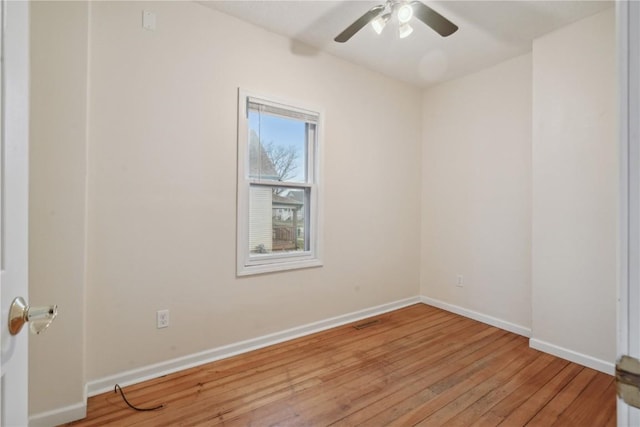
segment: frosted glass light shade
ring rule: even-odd
[[[413,28],[408,23],[404,23],[400,25],[399,30],[399,36],[401,39],[405,38],[410,35],[413,31]]]
[[[391,16],[390,12],[380,16],[373,20],[371,24],[374,30],[377,34],[381,34],[381,33],[389,20]]]
[[[413,10],[410,4],[404,3],[406,4],[404,4],[398,8],[397,13],[398,21],[402,24],[406,23],[411,20],[411,19],[413,15]]]

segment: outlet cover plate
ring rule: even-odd
[[[157,329],[166,328],[169,326],[169,312],[168,308],[163,310],[158,310],[156,313]]]

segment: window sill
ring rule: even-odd
[[[240,277],[253,275],[270,273],[300,269],[319,267],[323,266],[322,260],[315,258],[314,259],[294,260],[251,265],[244,265],[238,266],[237,272],[237,276]]]

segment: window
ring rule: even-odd
[[[238,186],[237,275],[245,275],[317,266],[321,266],[320,253],[320,188],[319,183],[320,161],[319,149],[320,113],[313,110],[297,107],[240,91],[239,95],[238,140]]]

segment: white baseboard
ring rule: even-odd
[[[538,350],[604,373],[611,375],[615,375],[615,365],[611,363],[561,347],[536,339],[530,338],[529,343],[531,348]],[[526,337],[530,337],[532,332],[531,329],[461,307],[428,297],[422,296],[421,301],[426,304],[488,324]]]
[[[91,381],[87,385],[88,396],[93,396],[113,389],[116,383],[124,387],[158,377],[254,350],[339,326],[352,322],[391,311],[421,302],[421,298],[417,296],[398,301],[323,320],[298,327],[240,342],[208,350],[198,353],[124,372],[107,377]]]
[[[86,398],[84,401],[78,403],[53,410],[32,415],[29,418],[29,427],[49,427],[63,424],[80,419],[85,418],[87,413],[87,409]]]
[[[531,338],[529,344],[531,348],[544,352],[581,365],[586,367],[591,368],[610,375],[615,375],[615,367],[614,363],[608,362],[580,353],[537,339]]]
[[[424,304],[432,306],[479,321],[486,324],[520,335],[527,337],[527,338],[531,336],[531,329],[523,326],[519,325],[497,318],[487,315],[439,300],[423,296],[422,295],[421,300]]]

